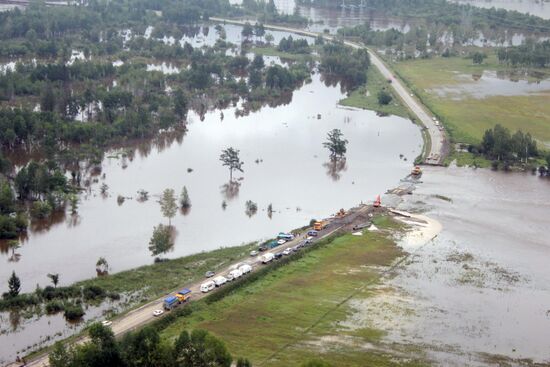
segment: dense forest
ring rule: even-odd
[[[550,42],[548,40],[538,43],[529,40],[522,45],[514,47],[500,48],[497,53],[499,62],[512,66],[545,67],[550,67]]]

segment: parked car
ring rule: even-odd
[[[110,320],[104,320],[100,323],[105,327],[110,327],[112,325],[112,321]]]
[[[236,269],[229,272],[229,274],[234,278],[232,279],[237,279],[242,276],[242,272],[240,270]]]
[[[267,250],[268,248],[265,246],[261,246],[257,249],[261,252],[263,252]]]
[[[311,230],[307,232],[307,236],[316,237],[318,235],[318,231],[314,230]]]
[[[283,254],[282,252],[278,252],[280,253],[275,253],[274,255],[274,259],[277,260],[281,258],[282,258]]]
[[[258,255],[258,251],[254,250],[250,252],[250,256],[254,257]]]
[[[283,239],[287,241],[290,241],[294,239],[294,235],[293,235],[289,233],[284,233],[282,232],[278,234],[277,239],[279,240]]]
[[[283,251],[283,255],[289,255],[291,254],[291,250],[288,248]]]
[[[215,289],[216,285],[214,282],[215,281],[209,281],[202,284],[201,283],[200,290],[201,292],[206,293],[214,289]]]
[[[163,310],[159,309],[153,311],[153,316],[156,317],[161,316],[164,312]]]
[[[218,276],[214,278],[213,281],[214,282],[216,287],[219,287],[226,283],[228,280],[223,276]]]
[[[271,253],[267,253],[263,255],[262,255],[261,259],[262,263],[266,264],[266,263],[270,262],[274,259],[274,255]]]
[[[277,241],[278,246],[279,245],[282,245],[286,243],[287,241],[285,239],[281,239]]]
[[[214,276],[215,274],[216,273],[212,271],[208,271],[205,273],[205,277],[208,278],[210,278]]]
[[[234,276],[230,273],[225,276],[228,282],[230,282],[234,280]]]
[[[239,267],[239,269],[242,273],[243,275],[248,273],[252,271],[252,266],[251,266],[248,264],[243,264],[243,265]]]

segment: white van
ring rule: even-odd
[[[266,264],[274,259],[274,255],[271,253],[267,253],[263,255],[262,255],[261,259],[262,263]]]
[[[234,280],[242,276],[242,272],[240,270],[236,269],[229,272],[229,276],[233,278],[233,280]]]
[[[226,283],[228,280],[223,276],[218,276],[212,280],[215,284],[216,287],[219,287]]]
[[[201,283],[200,290],[201,292],[206,293],[216,288],[216,283],[213,281],[209,281],[202,284]]]
[[[243,264],[243,265],[239,267],[239,270],[243,273],[241,274],[246,274],[252,271],[252,267],[251,266],[247,264]]]

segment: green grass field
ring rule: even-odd
[[[348,234],[337,238],[325,246],[310,252],[303,257],[268,274],[254,283],[244,286],[221,300],[207,306],[203,304],[188,317],[182,318],[163,331],[163,338],[174,338],[184,329],[205,328],[223,340],[234,357],[244,356],[250,359],[254,365],[271,366],[297,366],[306,361],[316,358],[322,359],[336,366],[418,366],[427,364],[413,358],[422,358],[417,352],[412,359],[382,349],[361,347],[369,343],[376,346],[383,338],[385,331],[371,328],[366,324],[351,328],[340,324],[355,312],[346,301],[351,297],[361,299],[369,297],[370,287],[376,284],[380,277],[381,268],[387,267],[403,254],[393,241],[383,234],[366,233],[360,237]],[[387,229],[396,229],[396,225],[387,219],[379,219],[377,223]]]
[[[393,93],[387,82],[375,67],[371,66],[367,72],[367,85],[359,88],[351,93],[350,96],[340,101],[339,103],[344,106],[360,108],[371,110],[382,113],[406,117],[410,117],[407,109]],[[393,95],[393,99],[391,103],[387,105],[379,105],[377,96],[380,90],[385,89]]]
[[[452,87],[462,83],[476,83],[473,79],[466,81],[457,77],[461,74],[470,75],[481,75],[484,70],[497,71],[510,71],[521,72],[517,70],[512,70],[498,63],[495,55],[491,55],[482,65],[473,65],[471,60],[459,57],[445,58],[438,57],[431,59],[405,61],[391,64],[412,89],[435,114],[440,117],[455,142],[476,143],[480,141],[485,130],[493,127],[498,123],[508,128],[513,132],[520,129],[531,134],[548,148],[550,144],[550,105],[548,101],[550,97],[550,91],[543,94],[519,94],[515,96],[489,96],[485,98],[476,98],[463,94],[460,99],[439,96],[432,90],[443,86]],[[545,78],[550,77],[550,70],[534,70]]]

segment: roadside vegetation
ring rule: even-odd
[[[180,258],[164,261],[111,275],[107,273],[108,265],[104,265],[106,261],[98,261],[98,277],[76,283],[69,286],[48,286],[43,288],[39,287],[32,293],[20,293],[21,282],[15,273],[9,281],[9,287],[10,291],[5,293],[0,301],[0,311],[19,311],[26,317],[45,313],[52,314],[69,310],[65,315],[68,319],[79,319],[84,315],[86,306],[96,306],[107,300],[115,301],[114,305],[116,310],[118,302],[122,300],[122,309],[128,309],[136,305],[147,302],[163,295],[186,283],[201,279],[206,271],[218,269],[228,265],[238,259],[246,256],[254,247],[254,243],[241,246],[221,249]],[[75,307],[80,311],[75,313]]]
[[[183,331],[173,343],[167,343],[160,339],[158,333],[155,329],[147,327],[137,332],[128,334],[120,340],[116,339],[111,329],[100,324],[94,324],[89,329],[90,341],[84,344],[67,348],[61,343],[56,344],[49,358],[50,366],[55,367],[78,367],[82,366],[97,367],[107,366],[128,367],[140,366],[171,367],[205,366],[218,367],[231,367],[233,359],[222,342],[204,330],[195,330],[190,333]],[[236,366],[242,367],[251,365],[247,360],[241,359]]]

